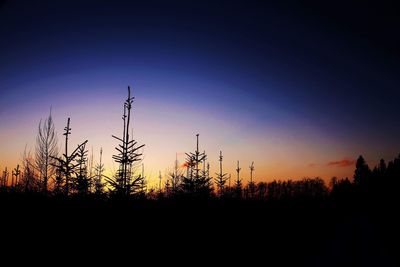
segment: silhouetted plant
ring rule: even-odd
[[[171,196],[172,188],[171,189],[171,184],[169,179],[166,179],[166,181],[164,185],[164,190],[166,198],[167,197]]]
[[[64,192],[67,196],[70,191],[71,178],[73,174],[74,174],[76,170],[77,164],[72,164],[78,155],[78,150],[85,146],[88,141],[87,140],[81,144],[70,154],[68,154],[68,137],[71,133],[70,122],[70,118],[67,119],[67,125],[64,129],[65,141],[65,153],[61,156],[63,157],[59,157],[49,156],[56,161],[50,164],[56,167],[56,184],[57,192],[59,192],[60,186],[64,184]]]
[[[265,199],[267,190],[267,183],[263,182],[259,182],[257,185],[258,199],[261,200]]]
[[[186,153],[186,159],[187,175],[183,177],[181,186],[184,193],[196,197],[210,197],[212,190],[211,178],[201,174],[200,165],[205,163],[206,156],[205,152],[199,152],[199,133],[196,136],[196,149],[194,153],[190,152],[191,153]]]
[[[237,161],[237,168],[235,169],[237,174],[237,177],[235,181],[234,192],[236,198],[241,198],[242,196],[242,190],[243,192],[242,183],[242,179],[240,177],[240,172],[241,170],[239,161]]]
[[[104,187],[103,178],[109,178],[103,174],[105,170],[104,165],[102,162],[102,147],[100,150],[100,156],[99,163],[96,165],[95,170],[95,175],[93,179],[94,183],[94,192],[96,195],[100,195],[104,193]]]
[[[250,172],[250,180],[247,187],[248,196],[249,198],[253,198],[255,194],[256,188],[256,186],[253,180],[253,173],[255,169],[254,164],[254,162],[251,162],[253,163],[249,166]]]
[[[79,195],[87,195],[89,191],[89,187],[91,183],[90,177],[88,177],[87,172],[87,155],[88,151],[86,149],[86,143],[83,143],[82,145],[78,147],[78,149],[76,153],[75,165],[73,166],[76,168],[76,172],[75,183],[74,183],[76,190]]]
[[[48,118],[44,122],[40,121],[38,128],[36,140],[35,165],[37,170],[39,171],[41,183],[42,192],[47,195],[49,179],[53,178],[55,174],[55,159],[58,155],[57,137],[55,132],[55,128],[51,113],[51,109]]]
[[[2,187],[7,187],[8,185],[9,175],[9,173],[6,166],[4,172],[3,170],[1,182]]]
[[[94,187],[93,189],[95,182],[95,176],[96,176],[93,172],[95,168],[93,161],[94,154],[93,151],[93,145],[91,149],[90,159],[88,159],[87,165],[87,170],[89,179],[92,181],[89,185],[88,191],[91,193],[95,191]]]
[[[32,191],[36,190],[38,185],[35,175],[34,166],[35,166],[34,161],[29,150],[28,152],[25,147],[24,153],[22,155],[22,164],[23,174],[21,178],[20,185],[21,189],[25,191],[25,192]]]
[[[124,111],[122,119],[123,121],[123,134],[122,138],[117,137],[113,135],[114,138],[121,142],[115,149],[118,151],[118,155],[112,155],[115,162],[119,163],[119,168],[117,172],[112,179],[108,178],[107,180],[111,187],[113,194],[120,196],[128,196],[138,192],[141,186],[142,180],[144,179],[141,175],[134,177],[133,172],[133,164],[141,160],[142,154],[138,151],[145,146],[144,145],[136,146],[137,142],[129,136],[130,118],[131,110],[134,97],[131,97],[130,87],[128,85],[128,97],[124,103]]]
[[[20,175],[21,172],[19,168],[19,163],[16,168],[15,167],[13,171],[12,172],[12,181],[11,185],[14,189],[18,184],[18,182]]]
[[[369,182],[371,178],[371,171],[369,167],[362,156],[360,155],[358,159],[357,159],[355,172],[354,175],[354,181],[356,185],[363,187],[367,187]]]
[[[348,178],[338,179],[335,177],[333,177],[330,183],[331,191],[330,193],[331,197],[336,198],[334,199],[340,198],[344,198],[346,199],[350,197],[354,192],[353,188],[354,186]]]
[[[179,171],[178,167],[178,163],[177,154],[176,157],[173,171],[169,172],[169,177],[171,181],[171,187],[170,189],[171,191],[169,195],[172,196],[179,194],[181,188],[181,184],[183,175],[181,171]]]
[[[215,183],[217,187],[217,191],[219,196],[221,197],[224,194],[225,184],[228,178],[227,175],[227,173],[223,173],[222,162],[223,162],[223,158],[222,151],[220,151],[219,160],[219,173],[216,173]]]

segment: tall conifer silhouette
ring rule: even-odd
[[[119,168],[113,179],[107,179],[113,190],[112,192],[120,196],[128,196],[139,191],[143,178],[141,175],[134,177],[133,172],[133,164],[141,160],[142,154],[138,151],[145,146],[143,145],[137,146],[137,142],[129,134],[131,115],[131,111],[134,98],[131,95],[130,87],[128,85],[128,96],[124,103],[124,110],[122,119],[123,121],[123,131],[122,138],[113,135],[111,136],[121,142],[115,149],[119,152],[115,155],[113,155],[113,160],[119,164]]]

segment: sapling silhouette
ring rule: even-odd
[[[36,169],[38,169],[41,181],[41,186],[43,194],[47,194],[48,188],[49,179],[53,178],[55,174],[55,162],[54,158],[58,156],[58,144],[54,123],[52,118],[51,109],[48,118],[44,122],[44,124],[41,120],[38,127],[38,131],[36,139],[35,164]]]
[[[176,194],[179,191],[182,180],[183,174],[178,168],[178,153],[176,153],[176,155],[174,167],[174,171],[169,173],[170,179],[171,177],[172,194]]]
[[[25,191],[25,192],[37,190],[36,189],[39,184],[37,182],[35,175],[35,165],[30,151],[27,151],[27,150],[26,146],[25,149],[22,155],[22,164],[23,174],[21,178],[20,185],[21,189]]]
[[[15,167],[13,171],[12,172],[12,182],[11,186],[14,188],[17,187],[19,178],[21,172],[19,168],[20,165],[18,164],[16,168]],[[15,176],[15,180],[14,178]]]
[[[87,140],[81,144],[77,146],[77,148],[70,154],[68,154],[68,137],[71,133],[70,122],[70,118],[67,119],[67,125],[64,129],[65,141],[65,153],[61,156],[63,157],[59,157],[49,156],[56,161],[50,164],[56,167],[56,187],[59,191],[61,185],[64,184],[64,193],[69,196],[70,189],[69,191],[71,180],[72,174],[74,174],[76,170],[77,164],[72,164],[78,155],[78,150],[85,146],[88,141]]]
[[[162,187],[161,189],[162,179],[161,171],[159,171],[159,184],[158,189],[161,194]]]
[[[77,154],[74,167],[76,166],[76,170],[75,175],[76,175],[74,183],[76,190],[79,195],[86,195],[88,194],[91,181],[90,177],[88,177],[87,172],[87,155],[88,151],[86,149],[86,143],[85,143],[80,146],[79,146],[77,151],[76,154]]]
[[[222,162],[223,162],[223,158],[222,151],[220,151],[219,160],[219,173],[216,173],[215,183],[217,187],[217,191],[219,196],[221,197],[224,193],[225,185],[226,181],[228,180],[227,173],[223,173]]]
[[[95,169],[94,184],[94,192],[96,195],[100,195],[104,193],[104,184],[102,180],[104,178],[109,178],[102,173],[105,171],[104,165],[102,162],[102,147],[100,150],[100,156],[99,163],[96,165]]]
[[[240,172],[241,170],[239,161],[237,161],[237,166],[236,170],[237,176],[235,183],[234,191],[236,199],[237,198],[241,198],[242,196],[242,181],[240,177]]]
[[[142,162],[141,169],[141,178],[139,182],[139,186],[138,195],[139,197],[144,198],[146,197],[147,187],[146,176],[144,174],[144,165]]]
[[[254,163],[253,161],[249,167],[250,171],[250,180],[248,184],[248,193],[250,198],[253,198],[255,193],[256,187],[256,186],[253,180],[253,173],[255,169],[254,167]]]
[[[92,181],[89,185],[89,189],[88,187],[89,192],[93,192],[94,191],[93,188],[95,181],[95,175],[93,173],[94,168],[93,161],[94,154],[93,151],[93,145],[91,148],[90,160],[89,158],[88,163],[88,176],[91,181]]]
[[[8,171],[6,166],[5,169],[2,174],[2,178],[1,183],[2,187],[7,187],[8,185],[9,172]]]
[[[199,152],[199,134],[196,134],[196,149],[194,153],[190,152],[191,153],[186,153],[186,159],[187,173],[186,177],[183,177],[181,186],[184,193],[191,195],[195,197],[209,197],[212,191],[211,184],[211,178],[201,174],[200,165],[205,163],[206,156],[205,152]]]
[[[140,188],[141,183],[143,178],[141,175],[134,177],[133,174],[133,164],[134,164],[141,160],[142,153],[139,153],[140,149],[144,147],[144,144],[137,147],[137,142],[129,136],[129,131],[131,114],[132,104],[134,99],[131,95],[130,87],[128,85],[128,96],[124,103],[124,111],[122,119],[123,121],[123,134],[122,138],[117,137],[113,135],[112,137],[116,139],[122,143],[115,148],[118,152],[118,154],[113,156],[114,161],[119,164],[119,168],[117,172],[113,178],[108,178],[107,180],[111,187],[113,193],[119,196],[128,196],[132,194],[137,193]]]

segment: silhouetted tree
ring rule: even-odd
[[[259,182],[257,185],[258,199],[261,200],[265,199],[267,190],[267,183],[263,182]]]
[[[166,197],[169,197],[171,194],[171,184],[169,179],[166,179],[166,181],[164,185],[164,190]]]
[[[181,186],[182,177],[183,175],[181,171],[179,171],[178,166],[178,162],[177,155],[176,153],[176,157],[173,171],[169,172],[169,176],[171,181],[171,189],[170,195],[175,195],[179,193]]]
[[[50,113],[48,117],[44,122],[40,121],[38,129],[36,140],[35,165],[40,175],[42,192],[47,195],[48,186],[48,182],[55,174],[55,159],[58,155],[57,137],[56,135],[55,128],[50,109]]]
[[[370,178],[371,178],[371,171],[369,167],[362,156],[360,155],[358,159],[357,159],[355,172],[354,175],[354,183],[359,186],[364,187],[368,186]]]
[[[242,181],[240,177],[240,172],[241,170],[239,161],[237,161],[237,166],[236,170],[237,176],[235,183],[234,189],[235,197],[240,198],[242,197]]]
[[[249,166],[250,172],[250,180],[247,187],[248,187],[248,193],[250,198],[253,198],[255,193],[256,187],[256,186],[253,180],[253,173],[255,169],[254,166],[254,162],[251,162],[253,163]]]
[[[220,170],[219,168],[219,173],[216,173],[215,183],[217,187],[217,191],[220,197],[223,195],[226,181],[227,181],[228,177],[227,178],[227,173],[223,173],[222,162],[223,162],[223,158],[222,151],[220,151],[219,160],[220,165],[219,163]]]
[[[4,187],[8,186],[8,183],[9,173],[7,169],[7,167],[5,167],[5,169],[2,174],[1,185]]]
[[[76,170],[75,185],[77,192],[80,195],[87,195],[89,190],[89,188],[91,181],[87,174],[87,155],[88,151],[86,149],[86,143],[83,143],[82,145],[78,147],[76,158],[75,160],[76,162],[74,166],[75,167],[76,165]]]
[[[335,199],[346,199],[350,197],[354,192],[353,191],[353,186],[354,186],[348,178],[338,179],[334,176],[331,180],[331,197]]]
[[[142,162],[141,169],[141,179],[139,183],[138,197],[145,198],[147,189],[147,184],[146,177],[144,173],[144,165]]]
[[[56,191],[59,192],[61,184],[64,184],[64,192],[67,196],[69,193],[69,189],[71,181],[71,177],[75,172],[77,165],[73,163],[75,159],[78,155],[78,150],[85,146],[87,142],[87,140],[81,144],[70,154],[68,154],[68,137],[71,133],[70,122],[70,118],[67,119],[67,125],[64,129],[65,141],[65,152],[62,157],[58,157],[50,156],[56,162],[51,164],[56,167]]]
[[[34,172],[34,162],[32,157],[30,151],[27,151],[26,146],[25,149],[22,155],[22,164],[23,174],[21,178],[20,185],[21,189],[25,191],[26,192],[35,190],[37,186],[37,183]]]
[[[129,133],[131,110],[134,97],[131,97],[130,87],[128,85],[128,97],[124,103],[124,111],[122,119],[123,121],[123,134],[122,138],[117,137],[113,135],[112,137],[116,139],[122,143],[115,148],[119,153],[116,155],[112,155],[115,162],[119,163],[119,169],[113,179],[108,178],[107,180],[111,186],[113,193],[119,196],[128,196],[138,191],[142,182],[143,177],[141,175],[134,177],[133,174],[133,164],[141,160],[142,153],[139,153],[139,151],[144,145],[137,146],[137,142],[130,137]]]
[[[199,133],[196,136],[196,149],[194,153],[190,152],[191,153],[186,153],[186,159],[187,175],[183,177],[181,186],[184,193],[191,195],[195,197],[209,197],[212,191],[211,184],[211,178],[204,175],[200,172],[200,165],[205,163],[206,156],[205,152],[199,152]]]
[[[16,168],[15,167],[13,171],[12,172],[12,183],[11,185],[14,189],[18,184],[18,182],[20,175],[21,172],[19,168],[19,163]]]
[[[95,174],[93,174],[94,166],[93,159],[94,155],[93,150],[93,145],[91,149],[90,159],[88,161],[88,176],[91,181],[92,181],[89,185],[89,192],[92,192],[96,190],[94,189],[93,191],[93,187],[95,182]]]
[[[99,162],[96,166],[95,169],[94,184],[94,193],[97,195],[101,195],[104,191],[104,184],[102,180],[104,176],[104,178],[108,178],[103,174],[104,170],[105,172],[104,165],[102,162],[102,147],[100,150],[100,157]]]

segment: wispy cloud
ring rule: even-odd
[[[331,161],[327,163],[328,166],[341,167],[345,167],[354,166],[355,162],[355,160],[354,159],[344,158],[344,159],[336,161]]]
[[[318,164],[314,163],[310,163],[309,162],[308,167],[312,167],[311,168],[316,166]]]

